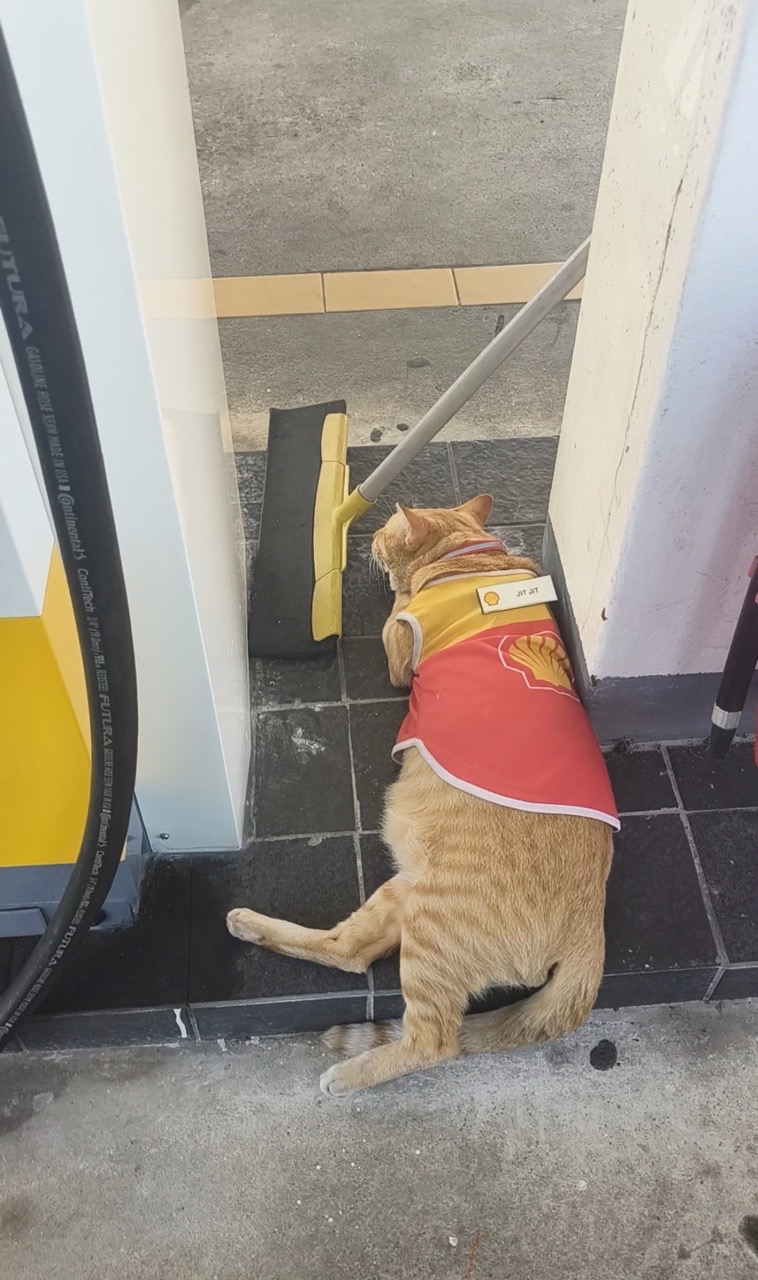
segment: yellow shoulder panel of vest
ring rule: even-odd
[[[476,589],[495,583],[523,581],[533,577],[528,573],[505,573],[455,577],[432,583],[420,591],[405,608],[405,612],[411,613],[419,622],[423,637],[421,660],[484,631],[516,622],[548,621],[552,616],[547,606],[541,605],[483,614]]]

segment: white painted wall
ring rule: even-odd
[[[720,670],[745,590],[745,574],[756,545],[758,508],[758,2],[725,5],[708,0],[630,0],[594,226],[592,247],[549,512],[590,674],[597,677],[680,674]]]
[[[5,374],[0,366],[0,537],[0,618],[40,616],[42,610],[53,545],[53,536],[21,430]],[[7,338],[4,323],[0,320],[3,336]]]
[[[217,333],[212,314],[195,323],[174,302],[160,318],[149,314],[143,299],[153,277],[199,281],[189,291],[210,290],[208,259],[177,8],[173,0],[140,2],[61,0],[46,9],[43,23],[36,7],[0,0],[0,14],[25,104],[55,222],[75,310],[104,453],[132,612],[140,707],[137,799],[153,846],[176,850],[237,848],[241,840],[249,750],[245,601],[238,512],[230,464],[227,411]]]

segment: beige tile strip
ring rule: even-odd
[[[218,278],[213,281],[218,317],[266,316],[322,313],[324,309],[321,276],[319,272],[306,274]]]
[[[560,264],[554,263],[513,265],[454,268],[454,273],[460,298],[461,305],[478,305],[522,303],[529,300],[555,273]],[[576,299],[581,297],[582,287],[581,283],[567,298]]]
[[[557,270],[559,263],[544,263],[407,270],[345,272],[218,278],[213,281],[218,318],[249,317],[365,311],[519,304],[527,301]],[[582,284],[569,295],[569,299],[581,298]]]
[[[324,273],[324,287],[327,312],[334,312],[448,307],[457,305],[457,296],[451,268],[433,269]]]

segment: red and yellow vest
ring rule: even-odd
[[[525,570],[482,574],[464,574],[438,579],[421,589],[397,617],[411,626],[414,635],[413,678],[409,709],[393,751],[394,758],[414,746],[438,775],[459,789],[504,806],[544,813],[572,814],[598,819],[616,829],[620,826],[605,763],[587,715],[576,693],[569,661],[550,609],[543,604],[483,614],[477,589],[535,577]]]

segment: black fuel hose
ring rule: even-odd
[[[128,605],[114,521],[87,376],[54,225],[3,32],[0,25],[0,309],[7,328],[28,413],[75,616],[87,688],[91,747],[90,798],[81,848],[60,901],[44,934],[0,1000],[0,1047],[45,994],[99,914],[119,864],[126,837],[134,791],[137,748],[137,692]]]

